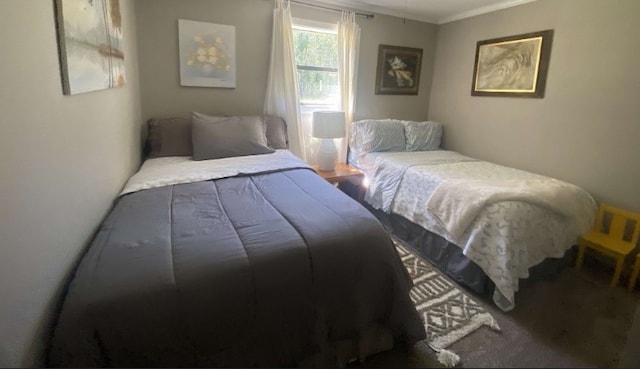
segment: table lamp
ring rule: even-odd
[[[341,111],[313,111],[312,136],[318,138],[322,139],[317,155],[317,159],[318,169],[324,171],[334,171],[337,159],[337,151],[334,140],[336,138],[341,138],[345,136],[345,113]]]

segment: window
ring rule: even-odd
[[[335,25],[296,19],[294,23],[293,31],[295,50],[294,50],[297,68],[297,73],[301,107],[301,113],[309,113],[315,110],[326,109],[336,109],[339,105],[338,69],[337,32]]]
[[[299,19],[293,19],[294,52],[297,69],[298,86],[300,103],[301,132],[306,158],[310,164],[314,164],[320,140],[311,136],[313,111],[322,110],[340,110],[340,94],[338,78],[338,47],[337,24],[331,24]]]

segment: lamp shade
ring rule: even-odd
[[[345,136],[345,113],[341,111],[315,111],[313,113],[312,136],[318,138],[330,139],[337,138],[341,138]]]

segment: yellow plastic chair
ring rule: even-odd
[[[630,276],[628,289],[630,292],[633,291],[637,281],[638,275],[640,272],[640,253],[636,255],[636,259],[631,276]]]
[[[613,288],[617,285],[619,281],[625,257],[635,249],[640,233],[640,214],[634,213],[605,204],[601,204],[599,208],[593,229],[578,239],[579,250],[576,265],[577,270],[581,267],[584,257],[584,252],[587,247],[591,248],[615,259],[616,263],[614,274],[610,284]],[[630,240],[625,240],[625,234],[628,227],[632,227],[630,231],[632,236]],[[604,224],[605,220],[605,214],[611,217],[608,226]]]

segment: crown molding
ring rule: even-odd
[[[521,5],[532,2],[537,0],[510,0],[499,3],[487,6],[482,7],[468,11],[463,12],[455,14],[451,16],[442,18],[437,21],[437,24],[443,24],[458,20],[467,18],[500,10]]]
[[[393,16],[400,18],[410,19],[433,24],[442,24],[504,9],[532,2],[537,0],[509,0],[495,4],[451,15],[451,16],[441,18],[427,17],[409,12],[399,11],[352,0],[316,0],[312,1],[306,0],[301,0],[311,3],[318,3],[352,9]]]
[[[345,0],[300,0],[304,2],[319,3],[325,5],[331,5],[349,9],[368,12],[393,16],[400,18],[410,19],[428,23],[436,24],[438,23],[438,19],[420,16],[420,15],[408,13],[406,15],[404,12],[373,5],[360,2]]]

